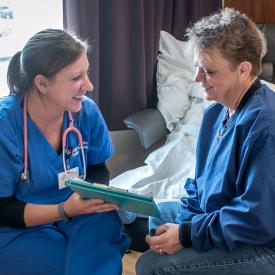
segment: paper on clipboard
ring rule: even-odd
[[[121,208],[128,211],[145,215],[149,216],[160,217],[160,213],[153,199],[153,198],[136,194],[126,190],[120,189],[106,185],[102,184],[94,183],[90,183],[82,180],[74,179],[70,179],[66,181],[66,185],[74,191],[78,193],[82,199],[97,198],[101,199],[107,202],[117,204]]]

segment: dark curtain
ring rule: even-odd
[[[221,0],[104,0],[63,0],[64,20],[64,28],[73,31],[81,37],[88,40],[92,46],[92,50],[89,54],[91,73],[90,77],[94,85],[94,90],[90,95],[98,104],[110,130],[119,130],[124,129],[123,119],[131,114],[149,107],[156,107],[157,100],[155,79],[156,61],[158,49],[160,30],[164,30],[172,34],[179,39],[184,40],[184,30],[189,24],[206,15],[221,8]]]

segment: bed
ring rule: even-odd
[[[150,154],[145,161],[143,166],[125,172],[111,180],[110,185],[120,188],[124,188],[137,193],[154,197],[155,201],[172,200],[178,200],[187,194],[183,187],[184,183],[188,177],[194,177],[195,165],[195,150],[201,121],[204,110],[212,103],[205,100],[203,89],[200,84],[193,81],[194,73],[194,69],[192,52],[187,43],[176,39],[167,32],[161,31],[159,49],[157,72],[157,83],[158,103],[157,108],[145,110],[129,117],[124,120],[125,124],[129,127],[135,129],[139,137],[141,143],[145,148],[149,147],[161,137],[166,136],[166,140],[165,144]],[[258,26],[266,35],[269,50],[263,61],[263,71],[260,77],[265,84],[275,91],[275,77],[274,73],[275,59],[275,35],[271,34],[275,32],[275,24],[267,25],[262,24]],[[140,244],[138,235],[143,238],[146,233],[146,222],[144,218],[139,225],[135,224],[126,226],[126,232],[132,236],[135,236],[134,241],[135,250],[144,251],[147,247]]]

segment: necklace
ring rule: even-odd
[[[230,120],[231,122],[231,117],[236,117],[239,113],[243,107],[247,102],[250,97],[260,89],[261,85],[260,80],[257,78],[253,84],[252,84],[248,90],[244,95],[236,109],[235,112],[231,113],[233,112],[230,113],[229,109],[227,109],[225,118],[224,119],[222,123],[222,127],[218,130],[217,136],[216,137],[219,141],[227,128],[229,123]]]
[[[231,118],[229,110],[227,109],[225,118],[224,119],[222,122],[222,127],[218,130],[217,137],[216,135],[217,140],[220,140],[224,132],[227,128],[228,124],[230,120],[230,116]]]

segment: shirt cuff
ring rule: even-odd
[[[181,224],[180,223],[179,230],[179,237],[181,245],[185,248],[190,247],[192,246],[191,233],[191,223],[190,221],[186,221]]]
[[[17,199],[13,196],[9,196],[11,197],[0,197],[0,226],[21,227],[25,227],[24,216],[24,210],[26,203]]]

